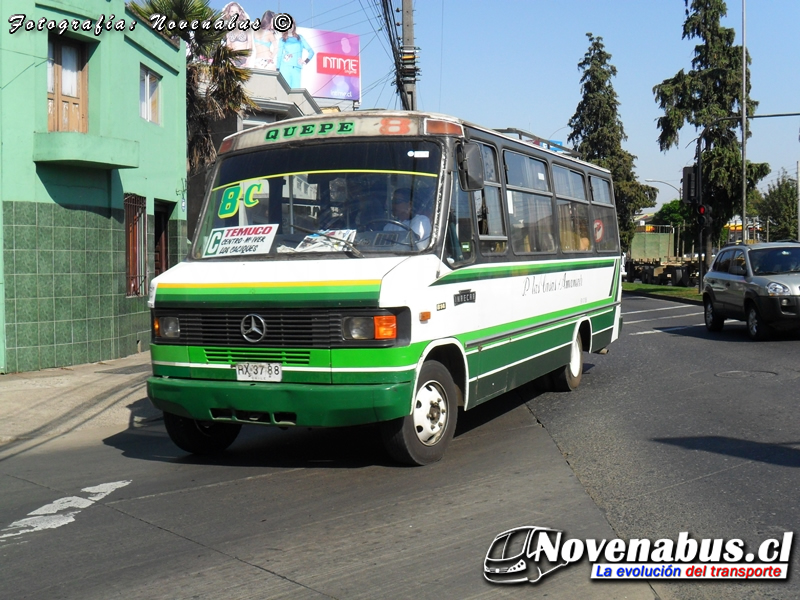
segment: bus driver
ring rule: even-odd
[[[411,198],[411,190],[407,188],[399,188],[394,191],[392,198],[392,213],[395,218],[404,228],[390,222],[384,228],[385,231],[397,231],[410,230],[414,233],[418,243],[418,247],[422,248],[426,246],[431,232],[431,222],[428,216],[419,212],[412,217],[413,212]]]

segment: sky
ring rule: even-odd
[[[667,182],[650,184],[659,188],[658,206],[678,197],[681,177],[683,167],[692,163],[697,132],[692,126],[681,130],[679,145],[664,153],[659,150],[656,120],[662,113],[655,102],[652,87],[690,66],[696,41],[681,39],[685,12],[684,0],[436,0],[415,0],[415,35],[420,57],[421,76],[418,85],[418,109],[449,114],[490,128],[521,128],[544,138],[565,141],[570,129],[566,125],[580,101],[580,72],[577,66],[589,48],[587,32],[601,37],[618,75],[612,81],[620,103],[619,112],[628,139],[622,146],[636,156],[636,173],[640,180],[653,179]],[[735,0],[727,2],[728,14],[722,25],[736,29],[736,44],[741,44],[743,3],[746,17],[746,45],[752,60],[750,67],[751,98],[760,103],[755,114],[800,113],[800,34],[800,0]],[[401,108],[390,78],[392,67],[386,35],[374,9],[374,0],[240,0],[251,18],[260,17],[266,9],[290,14],[300,26],[360,35],[363,108]],[[747,143],[747,160],[769,163],[772,173],[758,186],[763,191],[779,177],[782,168],[794,179],[800,157],[800,117],[753,119],[748,126],[752,134]],[[220,10],[227,2],[211,0],[211,5]],[[392,0],[399,7],[402,0]],[[351,109],[349,101],[342,108]]]

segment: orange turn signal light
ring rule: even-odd
[[[154,318],[153,320],[155,337],[160,337],[160,323],[158,318]]]
[[[420,322],[426,322],[431,319],[431,315],[430,311],[419,312],[419,318]]]
[[[222,154],[227,152],[231,150],[233,146],[233,138],[229,138],[224,140],[223,141],[218,151],[218,154]]]
[[[449,121],[436,119],[427,119],[425,122],[425,131],[427,134],[454,135],[463,136],[463,128],[460,124]]]
[[[375,339],[396,339],[397,335],[397,330],[396,315],[385,315],[383,316],[373,316],[374,324],[374,335]]]

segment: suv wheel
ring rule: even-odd
[[[704,302],[704,317],[705,325],[708,331],[715,332],[722,330],[724,323],[724,317],[718,316],[713,307],[713,304],[710,298],[706,298]]]
[[[759,312],[755,305],[751,303],[747,308],[747,330],[749,337],[753,340],[760,341],[766,339],[769,334],[769,330],[768,326],[764,324]]]

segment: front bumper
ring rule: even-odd
[[[800,328],[800,297],[796,296],[759,296],[754,298],[760,315],[764,322],[772,326],[777,326],[788,329]]]
[[[409,415],[414,382],[355,385],[324,385],[289,383],[268,383],[198,380],[158,377],[150,377],[147,383],[148,396],[156,407],[166,412],[199,420],[250,423],[285,426],[328,427],[355,425],[389,420]]]

